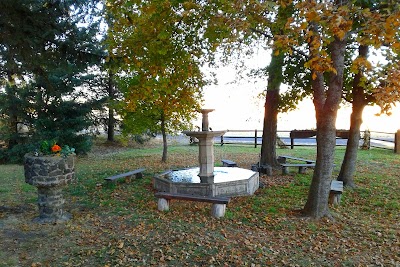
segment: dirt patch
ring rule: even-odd
[[[47,236],[43,233],[39,232],[26,232],[14,229],[4,229],[6,230],[2,231],[2,236],[6,239],[12,239],[10,240],[21,242],[31,239],[31,240],[37,238],[43,238]]]
[[[7,213],[14,214],[19,214],[25,212],[31,208],[27,205],[20,205],[16,206],[0,206],[0,214],[2,215]]]
[[[0,247],[0,266],[52,266],[51,264],[39,265],[33,265],[39,260],[53,255],[55,251],[60,249],[68,244],[59,241],[64,236],[65,224],[47,224],[45,225],[31,222],[38,214],[37,208],[26,206],[15,207],[0,207],[0,234],[1,238]]]

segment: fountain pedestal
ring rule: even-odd
[[[70,219],[70,214],[64,211],[63,206],[65,201],[62,194],[63,188],[73,180],[75,173],[75,156],[71,155],[66,157],[54,156],[46,156],[38,157],[33,155],[27,154],[24,159],[25,182],[38,188],[38,200],[39,216],[33,220],[36,222],[43,223],[53,223],[66,221]]]
[[[214,111],[214,109],[201,109],[202,117],[202,131],[184,131],[183,133],[188,136],[197,138],[199,141],[199,163],[200,171],[198,176],[200,177],[201,183],[214,183],[214,150],[213,146],[214,142],[214,138],[220,136],[224,135],[226,131],[209,131],[208,113]]]
[[[214,158],[213,143],[213,139],[215,135],[208,135],[200,137],[198,135],[197,137],[199,141],[199,164],[200,170],[199,175],[201,182],[206,183],[213,183],[214,181]]]

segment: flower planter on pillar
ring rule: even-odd
[[[38,199],[39,217],[34,219],[35,222],[44,223],[51,223],[62,222],[70,219],[71,216],[63,210],[64,199],[62,192],[63,188],[74,179],[75,171],[75,155],[70,155],[66,157],[56,156],[35,156],[31,154],[26,154],[24,158],[25,182],[38,188]]]

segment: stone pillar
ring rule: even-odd
[[[203,138],[199,139],[199,165],[200,171],[198,176],[199,176],[202,183],[213,183],[214,181],[214,153],[213,142],[213,138],[212,136],[208,138]]]
[[[28,154],[24,157],[25,182],[38,188],[38,202],[39,216],[33,220],[34,222],[45,223],[55,223],[69,220],[71,216],[63,210],[64,199],[62,192],[63,188],[74,179],[75,171],[75,155],[69,155],[68,157],[54,156],[43,156],[39,157]]]
[[[49,223],[65,221],[69,220],[71,218],[70,214],[64,211],[63,206],[65,201],[64,200],[62,192],[62,188],[58,187],[38,187],[38,199],[39,217],[35,218],[33,222],[45,223]]]

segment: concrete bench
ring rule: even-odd
[[[106,180],[108,182],[113,182],[119,179],[124,178],[130,178],[133,176],[135,176],[137,178],[142,178],[143,176],[143,174],[142,174],[145,170],[145,168],[141,168],[129,172],[116,175],[108,177],[103,180]]]
[[[279,156],[278,158],[278,162],[282,163],[286,163],[287,159],[295,160],[300,161],[302,161],[308,163],[313,163],[317,162],[315,160],[311,160],[302,158],[295,157],[283,155],[284,156]]]
[[[343,191],[343,181],[341,181],[333,180],[331,183],[331,187],[329,197],[329,204],[335,205],[339,205],[340,203],[341,196]]]
[[[283,163],[281,164],[282,170],[282,175],[287,175],[289,172],[289,167],[298,167],[299,170],[297,171],[301,174],[303,174],[306,172],[307,168],[311,168],[315,167],[315,163],[295,163],[291,164],[287,163]]]
[[[237,167],[237,163],[233,161],[225,159],[223,159],[221,160],[224,167]]]
[[[224,217],[226,208],[226,204],[228,204],[230,200],[229,198],[225,197],[200,196],[185,194],[171,193],[161,192],[155,193],[155,197],[158,198],[158,211],[169,211],[169,204],[170,200],[174,199],[190,201],[204,202],[213,203],[211,213],[212,217],[217,218]]]

